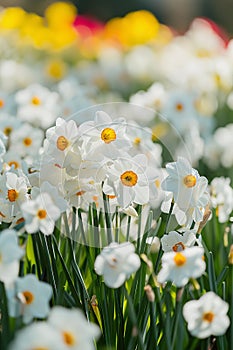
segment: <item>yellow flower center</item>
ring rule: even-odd
[[[65,67],[62,61],[53,61],[52,63],[51,61],[47,68],[47,72],[51,77],[56,79],[60,79],[64,76],[65,68]]]
[[[174,257],[174,261],[175,263],[178,267],[183,266],[186,262],[187,259],[186,258],[183,254],[178,252]]]
[[[185,248],[184,244],[181,242],[176,243],[173,247],[172,246],[173,251],[178,252],[184,250]]]
[[[215,315],[211,311],[209,312],[205,312],[203,315],[202,319],[207,322],[211,323],[213,320]]]
[[[49,348],[45,347],[36,347],[32,348],[32,350],[49,350]]]
[[[9,136],[10,135],[12,131],[12,127],[8,127],[10,126],[6,127],[5,127],[3,131],[6,136]]]
[[[8,164],[10,167],[13,166],[14,166],[15,169],[19,168],[19,163],[16,161],[9,161]]]
[[[69,145],[69,141],[63,136],[59,136],[57,140],[57,148],[62,151],[64,151]]]
[[[65,343],[69,346],[73,346],[75,343],[75,339],[74,335],[70,332],[64,331],[63,334],[63,338]]]
[[[191,188],[195,186],[196,184],[196,177],[193,175],[189,175],[185,176],[183,180],[184,184],[186,187]]]
[[[137,183],[138,177],[136,173],[132,171],[125,171],[120,177],[121,181],[124,186],[132,187],[136,185]]]
[[[167,134],[168,130],[168,128],[166,124],[164,123],[160,123],[156,124],[152,129],[152,132],[151,139],[153,143],[154,143],[160,140],[163,136]]]
[[[25,304],[29,305],[33,302],[34,298],[34,295],[29,291],[24,291],[23,293],[22,291],[22,296],[23,294]]]
[[[178,112],[183,111],[184,107],[182,103],[177,103],[175,107],[175,108]]]
[[[36,96],[33,96],[31,100],[31,103],[36,106],[40,105],[41,104],[41,100]]]
[[[0,107],[1,109],[4,105],[4,100],[0,99]]]
[[[157,179],[156,178],[155,183],[156,188],[160,188],[160,181],[161,180]]]
[[[134,144],[137,145],[139,145],[141,142],[141,138],[140,137],[136,137],[134,140]]]
[[[39,209],[37,213],[38,218],[41,219],[45,219],[47,215],[47,214],[46,210],[42,209]]]
[[[101,138],[104,142],[108,144],[115,140],[116,138],[116,134],[114,129],[110,128],[106,128],[102,130],[101,134]]]
[[[10,202],[15,202],[18,197],[18,193],[15,189],[12,189],[8,190],[8,198]]]
[[[26,147],[27,145],[27,147],[31,145],[32,143],[32,139],[29,137],[25,137],[27,138],[24,138],[23,142]]]

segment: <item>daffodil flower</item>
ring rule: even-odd
[[[183,315],[188,324],[188,329],[192,336],[202,339],[206,338],[212,335],[216,336],[220,336],[224,334],[231,323],[227,314],[229,308],[229,304],[223,300],[216,294],[211,291],[205,294],[197,300],[192,300],[186,303],[183,308]]]

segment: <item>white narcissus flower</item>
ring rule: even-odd
[[[56,122],[56,126],[49,128],[46,132],[46,138],[48,142],[48,150],[46,150],[47,153],[47,151],[54,156],[55,152],[56,152],[61,155],[67,154],[67,153],[71,148],[77,140],[79,136],[79,131],[76,123],[72,120],[67,121],[62,118],[57,118]]]
[[[205,177],[201,177],[197,171],[191,167],[190,163],[185,158],[179,157],[178,158],[177,162],[168,163],[166,166],[166,170],[168,175],[162,183],[162,188],[166,191],[173,193],[174,199],[177,204],[181,210],[186,211],[190,204],[197,184],[200,180],[206,183],[207,188],[207,180]]]
[[[220,223],[223,223],[227,221],[233,209],[233,190],[231,186],[230,185],[230,178],[219,177],[215,177],[212,181],[210,185],[211,203],[214,208],[216,208],[216,214]]]
[[[159,83],[155,82],[157,83],[153,83],[147,91],[139,91],[130,97],[130,103],[132,103],[138,105],[155,109],[156,111],[160,111],[163,106],[165,101],[166,101],[166,92],[163,84]]]
[[[140,259],[138,255],[134,253],[135,249],[134,244],[127,242],[119,244],[114,242],[108,246],[103,249],[100,255],[98,255],[95,261],[94,268],[97,274],[104,276],[104,281],[107,286],[111,288],[117,288],[121,286],[130,276],[130,275],[138,270],[140,266]]]
[[[103,186],[103,192],[108,195],[116,195],[119,205],[123,208],[125,208],[134,203],[143,205],[149,202],[149,181],[154,179],[149,179],[147,175],[147,159],[145,155],[139,154],[132,158],[120,158],[115,161],[109,168],[107,174],[107,178]]]
[[[161,110],[162,115],[173,125],[178,132],[185,134],[186,130],[190,128],[190,124],[193,124],[197,117],[197,113],[195,109],[195,95],[189,92],[185,91],[181,89],[182,90],[178,90],[167,92],[166,99]]]
[[[216,336],[220,336],[224,334],[231,323],[227,314],[229,308],[229,304],[223,300],[217,295],[213,292],[208,292],[197,300],[193,300],[186,303],[183,308],[183,315],[185,319],[188,323],[188,329],[192,336],[202,339],[206,338],[212,335]]]
[[[187,248],[181,252],[168,252],[163,254],[162,261],[162,267],[157,277],[159,283],[164,283],[168,281],[172,281],[177,287],[181,287],[187,284],[190,278],[196,278],[201,276],[205,272],[206,265],[203,259],[204,251],[203,247],[191,247]]]
[[[112,159],[116,159],[119,155],[119,151],[127,150],[131,147],[131,143],[126,133],[126,122],[122,117],[113,121],[108,114],[103,111],[97,111],[95,117],[94,121],[86,122],[80,125],[80,133],[83,140],[83,148],[85,155],[85,159],[97,161],[102,161],[104,157]]]
[[[200,222],[203,217],[205,208],[209,201],[209,195],[207,190],[208,182],[206,178],[198,174],[197,170],[193,169],[188,161],[185,158],[179,157],[178,158],[177,162],[168,163],[166,168],[168,175],[162,183],[162,188],[166,191],[173,193],[174,200],[180,210],[184,212],[187,217],[186,222],[194,220],[196,222]]]
[[[99,338],[100,332],[98,326],[93,323],[88,323],[85,317],[82,312],[78,309],[67,309],[63,307],[59,306],[54,306],[51,311],[48,319],[48,323],[62,335],[63,340],[63,344],[67,346],[67,349],[72,348],[70,349],[77,350],[81,349],[90,350],[95,350],[93,340]]]
[[[42,282],[37,280],[36,276],[32,274],[29,274],[23,277],[18,277],[15,284],[14,290],[9,289],[7,292],[8,296],[9,308],[9,312],[10,316],[14,317],[23,316],[23,322],[26,324],[32,321],[34,317],[39,318],[44,318],[48,316],[49,312],[49,301],[52,296],[52,287],[48,283]]]
[[[41,193],[35,200],[31,200],[22,204],[21,208],[25,222],[25,228],[27,232],[31,234],[40,231],[46,235],[52,234],[55,225],[55,221],[60,217],[61,212],[59,208],[54,204],[49,194],[47,193]]]
[[[33,157],[34,155],[38,153],[39,149],[42,145],[43,137],[44,139],[44,134],[42,130],[38,128],[36,128],[32,126],[28,123],[24,123],[17,129],[11,132],[10,137],[11,143],[10,141],[10,146],[9,150],[16,153],[22,157],[25,157],[29,155]]]
[[[63,343],[63,339],[61,334],[49,324],[45,322],[36,322],[18,331],[15,336],[14,340],[10,343],[9,350],[29,350],[33,349],[50,350],[67,350],[67,347]]]
[[[17,278],[19,271],[19,260],[24,254],[23,250],[19,247],[17,239],[17,234],[15,230],[6,229],[1,232],[0,239],[0,280],[7,285],[11,283]]]
[[[23,176],[18,176],[14,173],[12,172],[8,172],[7,171],[6,176],[6,177],[7,199],[11,205],[12,207],[12,215],[16,215],[18,211],[19,211],[22,204],[27,201],[29,197],[28,194],[28,188],[26,178]]]
[[[33,84],[28,86],[24,89],[18,91],[15,95],[15,99],[18,106],[18,112],[17,114],[20,120],[31,123],[35,126],[45,129],[51,126],[54,122],[56,118],[58,111],[59,93],[51,91],[46,87],[39,84]]]
[[[179,252],[183,250],[187,247],[190,247],[194,245],[196,241],[196,237],[194,233],[195,232],[191,230],[189,231],[184,231],[183,235],[175,231],[172,231],[165,235],[161,238],[162,250],[165,252],[170,252],[174,251],[175,252]]]

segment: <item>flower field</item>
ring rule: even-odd
[[[233,349],[233,200],[233,40],[211,20],[196,18],[185,33],[180,34],[158,21],[154,15],[144,10],[129,13],[125,17],[111,19],[106,24],[79,14],[73,4],[58,2],[47,7],[43,16],[27,12],[19,7],[0,9],[0,312],[0,350],[155,350],[224,350]]]

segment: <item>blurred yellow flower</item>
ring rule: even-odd
[[[121,44],[125,46],[130,46],[145,43],[153,39],[157,36],[159,28],[159,23],[156,18],[153,14],[145,10],[138,11],[132,12],[121,18],[114,18],[107,22],[105,29],[105,33],[106,37],[117,41]]]
[[[4,9],[0,14],[0,28],[3,29],[16,29],[20,28],[23,23],[24,23],[26,15],[26,13],[22,8],[18,7],[11,7]]]
[[[53,59],[48,62],[46,66],[46,74],[51,78],[55,80],[60,80],[65,75],[66,71],[66,67],[65,63],[61,60],[57,59]]]
[[[74,5],[70,3],[60,2],[56,2],[47,7],[47,8],[45,12],[45,16],[48,26],[54,28],[61,28],[65,26],[71,26],[77,14],[77,10],[75,6]]]

